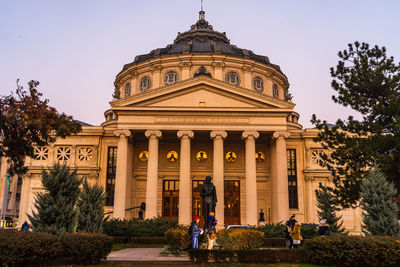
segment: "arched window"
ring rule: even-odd
[[[277,85],[275,83],[273,86],[273,97],[279,98],[279,89]]]
[[[260,93],[263,93],[264,89],[263,80],[259,77],[255,77],[253,80],[253,86],[254,90]]]
[[[232,84],[239,85],[240,85],[240,76],[235,72],[230,72],[226,74],[225,78],[225,82]]]
[[[131,85],[129,82],[127,85],[126,83],[124,94],[125,97],[127,97],[131,95]]]
[[[164,85],[168,85],[176,83],[179,81],[179,77],[177,73],[173,71],[171,71],[167,73],[164,77]]]
[[[143,92],[147,92],[151,87],[151,81],[149,77],[147,76],[146,76],[142,78],[140,84],[140,91]]]

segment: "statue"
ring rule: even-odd
[[[215,212],[215,207],[217,202],[217,198],[215,186],[211,182],[212,177],[210,176],[206,176],[206,180],[204,184],[202,186],[200,192],[200,194],[202,198],[202,212],[204,217],[204,221],[205,229],[209,224],[208,220],[209,221],[208,217],[210,212],[216,213]]]

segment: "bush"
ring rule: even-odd
[[[246,249],[244,250],[258,248],[262,246],[264,242],[264,233],[260,231],[251,229],[232,229],[230,230],[222,230],[217,233],[217,244],[221,245],[222,249],[229,250],[239,250]]]
[[[43,264],[62,254],[62,247],[57,236],[45,233],[33,232],[27,232],[8,230],[0,230],[0,265],[5,266],[21,265],[22,266],[38,264],[38,263]]]
[[[301,227],[301,234],[304,240],[305,239],[311,239],[317,236],[318,236],[318,231],[319,229],[317,224],[302,224]]]
[[[101,259],[105,259],[111,251],[112,245],[112,238],[103,234],[91,233],[66,233],[60,237],[61,242],[63,247],[65,257],[70,257],[74,263],[83,264],[93,264],[98,263]]]
[[[134,237],[164,237],[165,233],[168,229],[175,228],[179,227],[177,221],[159,217],[157,218],[142,220],[137,219],[125,220],[113,219],[108,221],[104,223],[103,228],[103,233],[115,237],[125,237],[129,238]]]
[[[165,232],[165,239],[169,247],[174,250],[179,250],[181,251],[188,248],[190,244],[190,237],[187,230],[182,228],[176,228],[174,229],[170,229]]]
[[[265,237],[268,238],[284,238],[286,237],[285,232],[286,226],[282,224],[276,223],[278,224],[268,224],[261,226],[257,227],[256,229],[263,232]]]
[[[327,237],[318,237],[311,240],[307,240],[304,245],[307,255],[312,263],[323,265],[348,266],[386,266],[395,265],[400,263],[400,242],[391,237],[378,236],[364,237],[360,237],[341,235],[334,235]]]
[[[264,238],[263,245],[261,246],[268,247],[285,247],[286,245],[286,239],[284,238]]]

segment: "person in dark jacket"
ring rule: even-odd
[[[22,226],[21,229],[21,230],[25,231],[29,231],[29,223],[28,225],[27,221],[25,221]]]
[[[318,233],[319,236],[330,236],[330,234],[329,225],[327,224],[325,219],[321,220],[320,219],[320,223]]]
[[[298,222],[295,220],[295,216],[294,213],[286,223],[285,225],[286,227],[285,231],[286,243],[286,247],[289,248],[293,248],[293,240],[291,234],[292,231],[296,222]]]
[[[191,229],[192,229],[191,233],[192,247],[193,248],[197,249],[198,247],[198,242],[199,236],[201,232],[199,225],[200,218],[198,216],[194,216],[194,220],[191,225]]]

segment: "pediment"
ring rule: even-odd
[[[120,100],[111,102],[112,107],[136,108],[140,107],[147,108],[197,108],[201,107],[212,108],[257,109],[292,109],[294,104],[261,94],[242,88],[235,86],[207,77],[197,77],[192,79],[144,93],[136,95]]]

